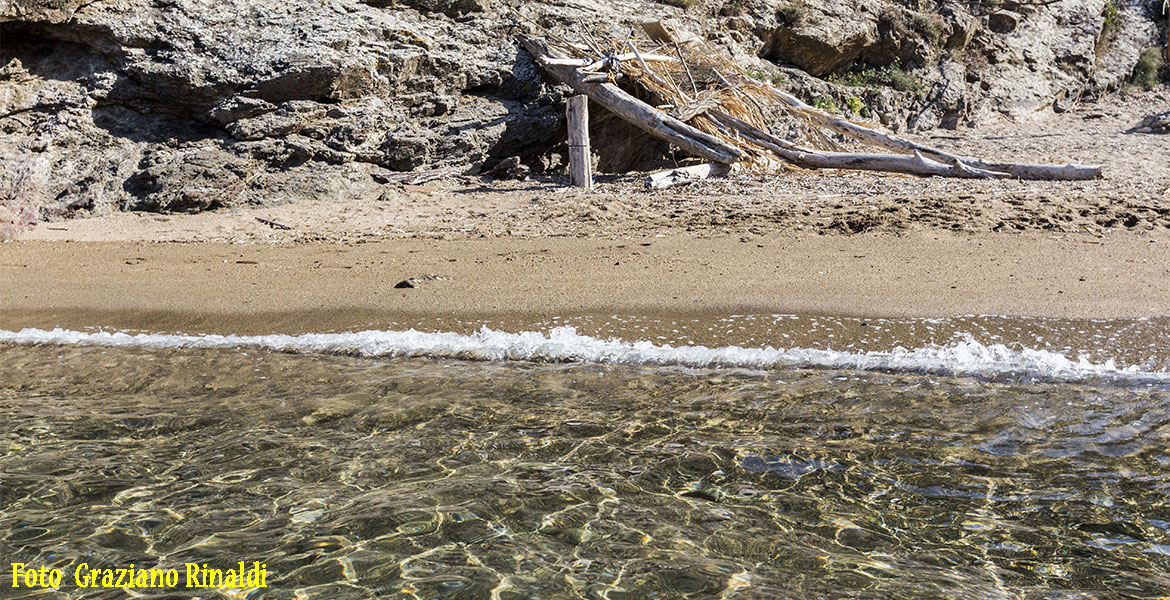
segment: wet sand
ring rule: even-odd
[[[402,239],[350,244],[235,245],[219,243],[171,244],[120,242],[12,242],[0,245],[0,328],[97,326],[158,331],[229,333],[295,333],[435,323],[526,322],[587,315],[633,315],[689,318],[718,315],[792,313],[884,317],[939,317],[972,314],[1081,318],[1110,318],[1170,315],[1170,233],[1117,233],[1104,238],[1083,234],[953,234],[925,231],[903,235],[700,237],[685,234],[616,240],[495,238],[455,240]],[[443,276],[413,289],[395,289],[399,281],[423,275]]]

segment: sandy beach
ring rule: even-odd
[[[289,203],[192,215],[137,213],[42,223],[15,242],[0,245],[0,327],[102,327],[226,333],[303,332],[420,324],[437,319],[459,329],[487,319],[523,322],[596,314],[705,315],[791,313],[931,318],[967,314],[1102,318],[1170,315],[1170,165],[1157,157],[1164,136],[1124,133],[1132,123],[1167,99],[1165,91],[1133,95],[1032,121],[1004,120],[976,129],[929,133],[917,139],[960,153],[1035,161],[1100,162],[1105,178],[1078,182],[970,181],[849,173],[764,176],[749,173],[665,191],[645,190],[640,175],[602,178],[597,190],[586,194],[552,178],[512,182],[449,174],[418,185],[382,185],[360,200]],[[427,275],[441,276],[414,289],[395,289],[402,280]]]
[[[565,238],[546,239],[396,240],[353,244],[321,243],[287,245],[153,244],[126,242],[22,242],[3,245],[0,264],[6,284],[0,291],[0,328],[101,326],[145,330],[243,333],[328,331],[419,322],[431,317],[468,321],[487,318],[541,319],[594,314],[654,314],[811,313],[868,316],[937,316],[984,314],[1079,317],[1127,317],[1170,314],[1170,234],[1117,234],[1102,239],[1084,234],[962,234],[919,232],[907,235],[710,237],[684,235],[614,240]],[[409,289],[395,289],[398,282],[427,274],[443,277]]]

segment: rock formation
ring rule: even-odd
[[[24,160],[48,161],[52,175],[32,201],[44,217],[102,213],[118,209],[184,211],[352,194],[375,195],[378,173],[455,166],[477,172],[516,155],[537,169],[559,166],[558,147],[564,143],[561,88],[546,83],[513,35],[537,27],[569,37],[584,29],[611,35],[632,35],[642,20],[664,18],[738,57],[745,69],[776,80],[808,101],[820,97],[854,108],[894,129],[958,126],[1000,111],[1028,113],[1120,87],[1142,50],[1157,42],[1157,24],[1147,6],[1106,0],[1065,0],[1044,7],[1008,2],[968,10],[914,0],[857,3],[840,0],[722,0],[522,2],[515,0],[220,0],[0,0],[0,161],[8,172]],[[620,169],[621,152],[605,163]]]

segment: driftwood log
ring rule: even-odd
[[[644,54],[629,40],[623,45],[631,54],[606,56],[586,38],[598,58],[568,58],[541,39],[521,36],[521,43],[548,74],[639,128],[711,163],[734,164],[748,157],[747,149],[763,149],[784,160],[804,168],[866,170],[929,176],[996,179],[1077,180],[1098,178],[1102,172],[1099,166],[1069,165],[1040,165],[997,162],[956,155],[832,116],[769,84],[764,84],[764,97],[776,100],[818,127],[840,133],[867,144],[897,152],[893,154],[835,152],[799,146],[722,111],[720,102],[713,96],[694,101],[674,86],[683,106],[676,106],[672,115],[647,104],[619,88],[613,81],[629,73],[621,71],[621,60],[631,58],[637,61],[643,77],[654,83],[666,83],[647,63],[673,63],[677,59],[659,54]],[[719,130],[719,136],[707,133],[684,122],[704,114]],[[692,89],[697,89],[686,59],[678,44],[673,44]],[[735,95],[744,82],[734,83],[714,70],[723,87]],[[652,178],[648,183],[675,184],[677,177],[659,181]],[[703,168],[703,177],[717,174],[719,170]]]
[[[730,164],[738,161],[745,156],[745,152],[736,147],[668,115],[642,102],[621,89],[615,84],[606,82],[592,83],[585,81],[590,74],[563,62],[565,58],[542,41],[534,38],[522,37],[521,42],[547,73],[588,97],[596,103],[650,134],[665,140],[685,151],[710,161]]]
[[[961,157],[921,144],[894,136],[838,118],[805,103],[792,95],[772,87],[771,92],[783,102],[798,110],[825,128],[873,145],[900,152],[920,154],[924,157],[946,164],[960,163],[973,169],[1006,174],[1013,178],[1033,180],[1075,180],[1094,179],[1100,176],[1101,166],[1065,165],[1042,165],[992,162],[970,157]]]
[[[677,168],[650,174],[646,180],[646,186],[653,189],[663,189],[680,185],[684,185],[715,176],[724,176],[731,172],[732,166],[721,163],[705,163],[697,165]]]
[[[1011,175],[972,167],[956,159],[947,165],[930,159],[917,152],[912,155],[898,154],[850,153],[819,151],[801,147],[774,136],[752,125],[719,111],[712,111],[707,113],[720,124],[734,131],[752,143],[767,148],[778,156],[804,168],[814,169],[829,168],[894,172],[926,176],[938,176],[968,178],[1007,178]]]

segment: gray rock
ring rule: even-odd
[[[445,276],[433,274],[427,274],[409,278],[399,282],[394,287],[394,289],[415,289],[428,282],[445,280],[449,279]]]
[[[1007,34],[1015,31],[1021,19],[1021,15],[1015,12],[1004,9],[994,11],[988,17],[988,29],[995,33],[1002,34]]]
[[[1170,133],[1170,111],[1149,116],[1145,118],[1136,126],[1130,131],[1134,133],[1144,133],[1163,134]]]
[[[186,211],[314,198],[379,195],[371,173],[491,165],[514,155],[526,165],[563,168],[563,90],[543,79],[532,61],[514,42],[514,34],[536,24],[575,40],[581,30],[625,38],[645,19],[668,18],[678,29],[706,33],[713,50],[733,53],[746,69],[786,78],[785,85],[806,99],[863,97],[871,115],[893,129],[954,126],[997,112],[1031,112],[1061,97],[1086,97],[1121,86],[1143,48],[1157,42],[1155,23],[1137,8],[1121,2],[1117,28],[1103,33],[1105,0],[1069,0],[1043,7],[1017,7],[1011,28],[998,17],[949,5],[936,12],[928,4],[887,0],[861,4],[844,0],[708,0],[683,9],[646,0],[542,2],[513,0],[105,0],[7,0],[0,9],[0,161],[37,154],[50,164],[55,177],[46,185],[42,216],[96,214],[121,209]],[[593,140],[603,168],[617,170],[664,159],[665,147],[617,134]],[[917,89],[849,88],[817,78],[868,68],[896,66],[918,83]]]
[[[878,40],[877,17],[867,12],[858,12],[856,3],[839,0],[826,0],[819,4],[816,16],[805,16],[787,22],[783,20],[784,12],[780,12],[782,19],[764,41],[764,46],[758,54],[772,60],[794,64],[815,76],[828,74],[857,59],[863,51],[873,46]]]
[[[522,163],[518,156],[513,156],[500,161],[489,173],[497,179],[502,179],[523,180],[527,178],[530,172],[530,168]]]

